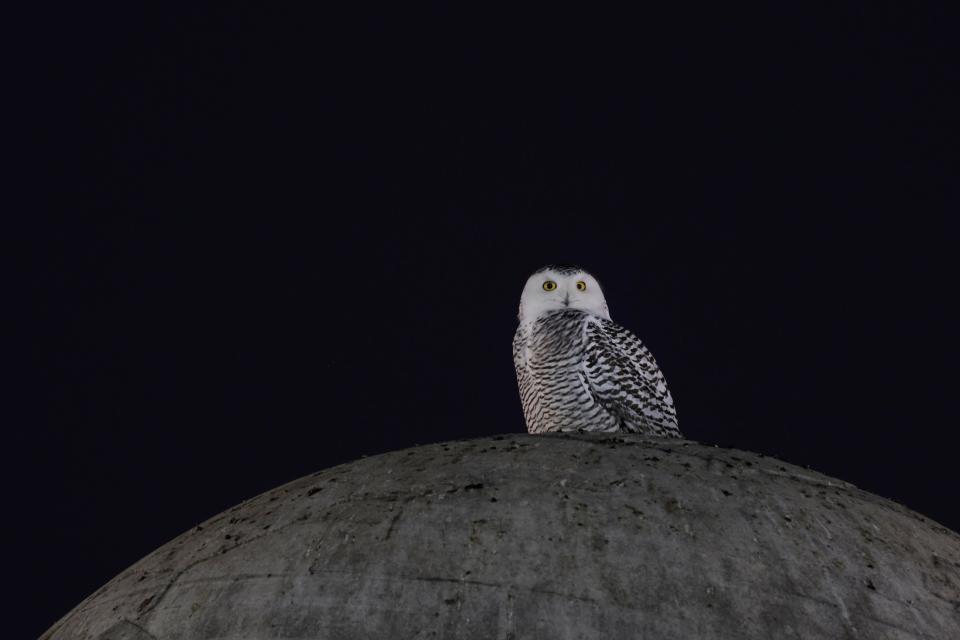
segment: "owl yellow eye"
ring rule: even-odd
[[[587,287],[586,283],[583,281],[577,281],[576,284],[576,288],[580,291],[585,291]]]
[[[543,289],[546,291],[551,291],[556,290],[557,286],[556,282],[548,280],[543,283]]]

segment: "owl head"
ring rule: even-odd
[[[522,292],[519,310],[519,319],[521,323],[533,321],[545,312],[553,310],[572,309],[580,310],[610,320],[608,307],[602,290],[597,280],[591,275],[579,267],[568,265],[547,265],[530,276]]]

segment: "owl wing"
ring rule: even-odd
[[[663,375],[651,353],[641,341],[628,330],[609,320],[592,316],[586,327],[586,351],[583,365],[586,382],[595,401],[616,417],[622,430],[660,436],[682,437],[679,431],[674,403]]]
[[[513,357],[517,378],[521,402],[525,420],[529,432],[536,419],[536,414],[539,405],[535,387],[531,379],[531,374],[528,366],[526,349],[527,337],[524,327],[520,325],[515,334],[513,342]]]

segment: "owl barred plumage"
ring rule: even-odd
[[[549,265],[534,273],[528,280],[521,297],[518,328],[514,337],[513,352],[524,415],[529,433],[578,430],[609,432],[624,431],[656,436],[680,437],[674,404],[663,375],[649,351],[634,334],[610,320],[608,307],[599,284],[595,278],[578,267]]]

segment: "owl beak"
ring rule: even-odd
[[[567,293],[563,302],[564,306],[567,307],[569,306],[569,293]]]

